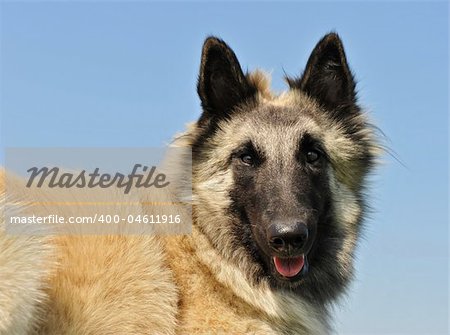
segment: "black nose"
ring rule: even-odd
[[[267,236],[270,247],[275,251],[285,253],[294,254],[300,252],[305,245],[308,239],[308,227],[303,223],[298,222],[292,223],[283,223],[274,223],[269,226],[267,230]]]

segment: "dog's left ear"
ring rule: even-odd
[[[203,47],[200,70],[197,89],[203,108],[203,114],[199,122],[207,120],[225,118],[230,114],[235,106],[248,99],[255,96],[256,92],[256,88],[249,83],[241,68],[236,56],[230,47],[226,43],[219,39],[214,37],[210,37],[205,40]]]
[[[316,99],[326,107],[333,109],[341,106],[345,106],[355,103],[356,99],[355,86],[355,82],[352,74],[348,66],[342,42],[337,33],[330,33],[323,37],[316,46],[310,56],[303,74],[299,80],[287,79],[290,87],[299,89]]]

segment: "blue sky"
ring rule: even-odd
[[[358,253],[357,278],[347,297],[336,310],[337,334],[447,334],[448,302],[448,39],[448,4],[444,2],[223,2],[67,2],[1,2],[0,75],[1,147],[28,146],[78,146],[101,147],[154,146],[167,143],[175,132],[183,130],[185,123],[199,117],[200,109],[195,87],[202,42],[207,35],[216,34],[232,45],[244,69],[263,68],[272,72],[274,90],[284,90],[283,73],[299,74],[316,42],[327,32],[334,30],[342,36],[350,64],[358,79],[360,101],[370,112],[371,117],[386,135],[385,142],[398,159],[386,154],[383,165],[374,176],[370,193],[374,210]]]

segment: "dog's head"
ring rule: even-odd
[[[201,117],[189,134],[193,152],[194,222],[218,251],[231,262],[240,268],[252,282],[267,281],[276,289],[288,289],[317,302],[325,302],[343,290],[352,272],[352,256],[359,231],[364,207],[363,196],[365,177],[372,167],[377,148],[372,131],[356,102],[355,83],[349,68],[340,38],[333,33],[325,36],[317,45],[311,55],[302,76],[297,79],[287,78],[289,90],[277,96],[270,91],[268,78],[260,72],[244,74],[233,51],[221,40],[211,37],[206,40],[203,47],[198,89],[203,109]]]

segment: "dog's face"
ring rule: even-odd
[[[329,160],[321,132],[312,116],[298,114],[296,108],[276,106],[268,104],[256,108],[251,113],[257,114],[246,120],[244,116],[226,133],[235,134],[234,147],[230,157],[230,169],[233,175],[233,186],[230,191],[231,211],[250,227],[255,246],[267,272],[280,284],[295,284],[307,275],[316,240],[318,225],[326,221],[330,208],[330,189],[328,173]],[[241,232],[238,226],[237,235]],[[303,106],[297,106],[301,111]]]
[[[359,231],[363,207],[362,194],[364,179],[371,166],[376,148],[370,128],[356,103],[353,78],[348,68],[341,42],[337,35],[329,34],[322,39],[313,52],[301,79],[288,79],[290,90],[276,97],[269,91],[267,79],[260,73],[244,75],[233,51],[223,42],[214,38],[207,39],[204,46],[198,88],[204,111],[192,134],[194,186],[195,205],[194,210],[195,222],[217,250],[245,273],[249,280],[255,283],[266,280],[276,289],[288,289],[317,302],[325,302],[341,291],[351,275],[353,251]]]

